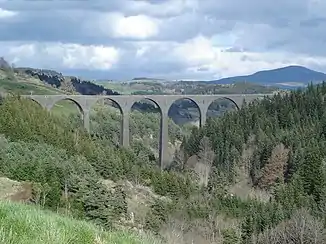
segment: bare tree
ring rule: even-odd
[[[307,243],[321,244],[326,243],[326,231],[322,223],[309,214],[309,212],[305,210],[300,210],[289,220],[281,224],[275,228],[267,231],[260,235],[255,243],[260,244],[270,243],[271,244],[288,244]]]
[[[210,173],[215,156],[215,154],[211,146],[211,145],[210,141],[208,137],[205,136],[201,139],[199,147],[200,149],[198,153],[198,162],[195,167],[195,170],[199,177],[199,184],[201,184],[205,186],[205,188],[208,184],[208,181]]]

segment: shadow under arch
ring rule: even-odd
[[[139,110],[144,111],[142,110],[141,109],[141,101],[148,101],[156,105],[157,109],[158,109],[161,116],[162,116],[162,109],[158,102],[153,99],[146,97],[142,97],[144,98],[140,98],[132,103],[130,109],[132,109],[135,105],[140,107],[136,108],[133,108]],[[147,111],[145,112],[155,112],[152,110],[150,110],[154,108],[150,108],[151,104],[150,106],[148,102],[144,107]]]
[[[232,110],[234,108],[230,107],[232,108],[229,107],[230,104],[233,105],[235,110],[239,110],[240,108],[238,104],[232,99],[228,97],[218,97],[210,102],[208,106],[206,111],[205,111],[207,120],[208,119],[214,117],[218,117],[221,113],[220,110],[221,108],[225,108],[223,114],[228,111]],[[215,116],[214,115],[215,113]]]
[[[188,111],[185,114],[186,118],[185,120],[193,118],[190,116],[194,116],[194,111],[190,111],[188,110],[194,107],[195,107],[198,112],[198,120],[199,126],[203,126],[201,124],[202,115],[203,111],[195,100],[188,97],[184,97],[177,99],[174,101],[173,102],[168,109],[168,116],[173,120],[175,124],[180,124],[175,120],[177,119],[176,114],[177,116],[180,111],[181,108],[181,110],[183,109]],[[196,106],[191,106],[191,105],[195,105]],[[187,120],[186,123],[188,122]]]
[[[102,97],[97,100],[89,109],[90,117],[90,128],[89,132],[92,137],[99,138],[106,140],[112,143],[117,147],[122,144],[123,124],[123,120],[124,112],[121,106],[118,102],[111,98],[106,97]],[[118,110],[119,112],[118,114],[114,109]]]

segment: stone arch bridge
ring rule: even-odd
[[[161,115],[160,134],[160,147],[159,151],[161,168],[166,164],[169,156],[167,151],[168,147],[168,113],[169,109],[173,103],[179,100],[189,100],[195,103],[200,113],[200,126],[204,125],[206,121],[206,114],[210,105],[215,101],[219,99],[226,99],[234,103],[238,109],[242,106],[244,102],[249,103],[259,98],[274,95],[272,94],[219,94],[215,95],[114,95],[104,96],[82,95],[26,95],[22,97],[31,99],[49,111],[58,102],[64,100],[71,100],[77,105],[82,115],[85,129],[89,132],[90,130],[90,111],[93,105],[102,100],[109,100],[118,105],[120,111],[122,115],[121,128],[121,145],[125,147],[129,147],[129,114],[134,103],[138,102],[144,99],[151,101],[157,105],[160,110]]]

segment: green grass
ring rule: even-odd
[[[13,203],[5,201],[0,201],[0,243],[3,244],[72,244],[143,244],[154,244],[159,242],[149,237],[141,237],[131,233],[123,232],[106,232],[100,229],[93,224],[64,217],[48,211],[42,210],[38,207],[25,205],[17,203]]]

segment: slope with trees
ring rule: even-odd
[[[294,243],[298,240],[308,243],[325,243],[326,181],[325,169],[326,117],[324,97],[326,93],[326,83],[318,86],[309,86],[307,90],[292,92],[283,96],[279,95],[251,104],[217,119],[209,119],[203,129],[194,128],[190,136],[185,138],[170,167],[162,173],[157,165],[157,160],[141,142],[127,149],[114,146],[113,140],[115,133],[106,138],[91,136],[70,117],[62,117],[44,110],[31,101],[13,96],[1,100],[0,111],[0,176],[21,182],[31,182],[32,192],[29,202],[69,217],[90,221],[106,229],[133,229],[154,233],[166,243],[265,243],[267,239],[275,243]],[[98,132],[105,128],[101,123],[106,120],[97,119]]]
[[[326,177],[325,152],[326,136],[325,128],[326,118],[326,104],[324,99],[326,92],[326,83],[318,86],[310,86],[304,91],[299,90],[283,96],[277,95],[270,99],[266,99],[258,103],[251,104],[237,112],[229,113],[219,120],[209,120],[203,129],[194,129],[192,136],[185,141],[183,146],[185,155],[201,154],[200,141],[207,136],[210,140],[212,149],[215,153],[215,157],[211,167],[211,175],[207,190],[209,195],[213,194],[217,185],[224,181],[227,190],[232,190],[235,185],[239,184],[239,179],[243,179],[256,191],[263,190],[268,193],[266,201],[256,202],[249,200],[244,200],[236,196],[231,199],[228,205],[233,216],[241,217],[242,221],[240,226],[242,242],[250,243],[256,240],[259,244],[272,238],[277,243],[299,243],[293,240],[299,238],[301,243],[313,239],[318,243],[326,242],[325,235]],[[216,209],[216,199],[208,201],[209,209]],[[318,231],[314,236],[310,236],[309,228],[314,228],[315,225]],[[286,230],[286,235],[281,236],[282,230]],[[304,227],[305,221],[309,226]],[[221,207],[221,203],[218,203],[217,207]],[[300,214],[300,210],[305,212]]]

